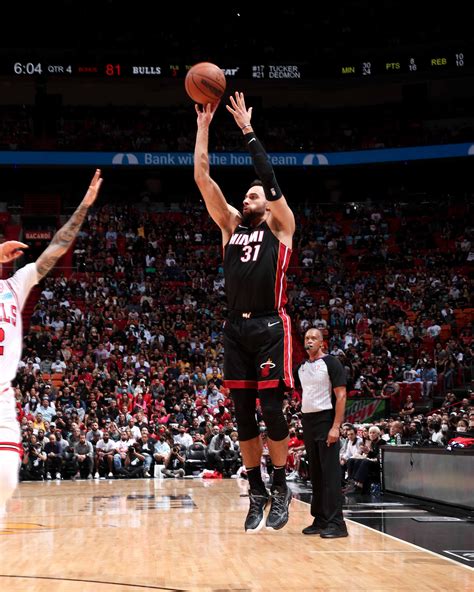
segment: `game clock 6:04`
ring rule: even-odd
[[[51,74],[72,74],[72,66],[67,64],[63,65],[59,64],[50,64],[44,65],[40,62],[15,62],[13,65],[13,72],[17,75],[40,75],[48,73]]]

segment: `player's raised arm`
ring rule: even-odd
[[[253,130],[251,123],[252,111],[252,107],[246,109],[244,94],[240,92],[236,92],[234,97],[230,96],[230,101],[231,105],[226,106],[227,110],[233,115],[236,123],[242,131],[247,146],[252,158],[255,170],[262,183],[265,194],[271,214],[272,220],[268,222],[272,228],[290,237],[293,236],[295,229],[295,221],[293,213],[281,191],[276,180],[273,167],[265,150]]]
[[[237,209],[228,204],[219,186],[210,176],[209,156],[208,152],[209,128],[211,122],[219,103],[203,105],[201,109],[197,104],[195,107],[197,115],[197,131],[194,158],[194,178],[204,200],[208,211],[211,217],[222,230],[224,239],[230,237],[241,216]]]
[[[77,235],[87,214],[89,207],[94,203],[102,183],[101,172],[98,168],[83,199],[76,210],[66,224],[59,229],[53,238],[50,244],[39,257],[36,262],[38,277],[39,280],[46,275],[54,266],[58,260],[67,252]]]

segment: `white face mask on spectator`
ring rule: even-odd
[[[468,429],[464,426],[458,426],[456,430],[458,432],[466,432],[467,430]]]

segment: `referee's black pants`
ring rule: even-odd
[[[342,509],[341,474],[339,455],[339,441],[329,447],[326,442],[328,433],[333,424],[334,414],[332,409],[319,412],[302,414],[303,435],[309,463],[310,476],[312,487],[312,494],[311,513],[317,525],[323,528],[330,526],[345,528]]]

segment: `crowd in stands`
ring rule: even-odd
[[[107,204],[91,211],[75,243],[71,272],[60,271],[43,280],[24,344],[24,355],[14,384],[25,452],[21,478],[74,478],[152,476],[156,465],[166,477],[182,477],[210,470],[230,478],[241,470],[238,434],[229,393],[223,386],[223,351],[222,324],[226,314],[220,235],[201,204],[182,202],[182,212],[152,213],[132,206]],[[295,206],[298,225],[288,276],[289,311],[293,322],[296,364],[304,354],[300,345],[305,329],[313,325],[323,332],[328,352],[339,357],[347,371],[349,397],[387,400],[386,415],[371,422],[376,431],[357,426],[354,437],[364,440],[363,448],[347,444],[347,432],[341,433],[343,476],[356,489],[368,479],[367,463],[348,462],[372,457],[379,438],[400,442],[447,442],[456,431],[474,429],[474,408],[467,388],[473,380],[473,335],[472,268],[474,229],[469,226],[469,205],[409,212],[402,205],[388,204],[334,211],[320,207]],[[305,475],[299,392],[290,394],[284,404],[291,435],[288,471],[293,475]],[[265,425],[260,415],[261,437],[265,439]],[[457,393],[461,387],[467,387],[463,397]]]
[[[378,106],[338,109],[317,109],[306,106],[258,109],[256,124],[268,150],[276,152],[330,152],[465,142],[472,142],[474,137],[474,115],[472,111],[472,101],[453,101],[449,105],[425,106],[422,116],[404,105]],[[181,105],[175,105],[173,109],[145,106],[64,107],[56,111],[53,120],[49,112],[42,117],[37,108],[26,106],[2,106],[2,138],[0,146],[3,150],[85,150],[123,152],[149,151],[160,152],[174,151],[187,152],[194,151],[194,142],[195,112],[183,90]],[[245,150],[240,132],[226,112],[218,112],[210,137],[210,149],[216,152]]]

